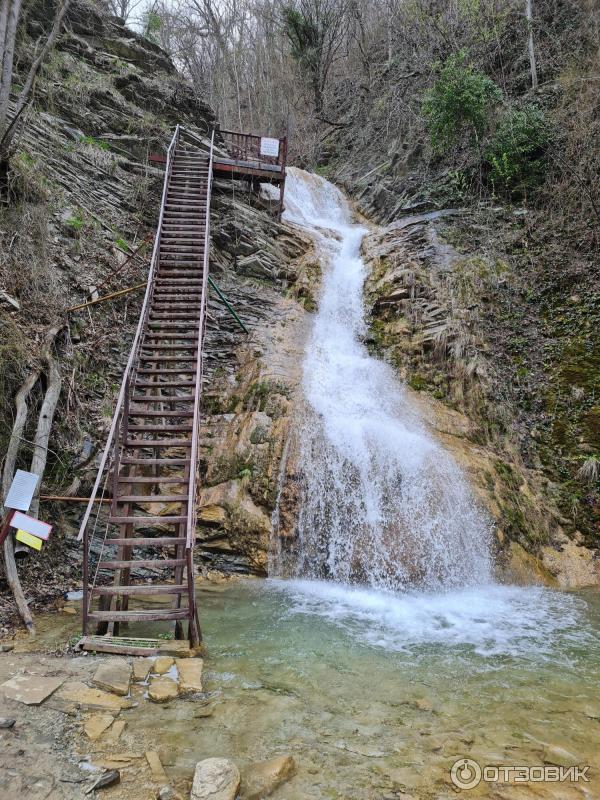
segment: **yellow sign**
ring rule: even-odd
[[[43,541],[37,537],[25,531],[18,529],[16,535],[16,540],[36,550],[41,550],[42,545]]]

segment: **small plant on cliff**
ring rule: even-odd
[[[468,61],[465,51],[460,51],[446,60],[434,85],[425,95],[422,109],[430,135],[432,146],[437,153],[442,152],[444,148],[455,143],[459,136],[467,130],[478,141],[488,126],[493,108],[501,99],[502,93],[499,87],[486,75],[476,70]]]
[[[545,173],[545,153],[551,138],[551,130],[543,111],[535,105],[530,105],[520,109],[512,109],[504,115],[492,136],[484,155],[486,161],[490,169],[489,177],[494,189],[506,191],[511,194],[522,193],[540,182]]]

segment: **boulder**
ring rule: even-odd
[[[170,678],[161,676],[152,679],[149,686],[148,693],[150,700],[157,703],[165,703],[178,697],[178,686],[176,682]]]
[[[294,775],[296,771],[296,763],[291,755],[278,757],[253,764],[244,770],[243,776],[241,797],[245,800],[259,800],[270,795],[282,784]]]
[[[96,671],[92,680],[92,683],[101,689],[122,696],[128,695],[130,687],[131,675],[131,666],[124,658],[114,658],[107,660],[100,664]]]
[[[232,761],[222,758],[209,758],[197,763],[191,793],[191,800],[235,800],[240,784],[240,774],[238,769]]]

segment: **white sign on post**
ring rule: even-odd
[[[31,504],[39,478],[36,474],[19,469],[16,472],[7,496],[4,502],[6,508],[22,511],[27,511]]]
[[[35,518],[29,516],[20,512],[16,512],[11,519],[11,526],[37,537],[47,542],[52,529],[51,525]]]
[[[266,156],[274,157],[278,157],[279,153],[279,147],[280,143],[278,139],[266,137],[261,137],[260,154]]]

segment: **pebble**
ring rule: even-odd
[[[13,728],[17,720],[9,718],[1,717],[0,718],[0,729],[9,729]]]

